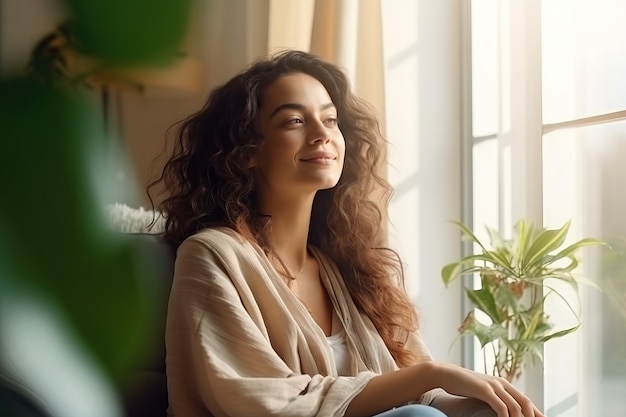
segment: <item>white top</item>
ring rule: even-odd
[[[331,336],[327,336],[327,340],[332,350],[338,375],[341,376],[347,376],[351,375],[351,355],[347,345],[346,337],[346,333],[336,313],[333,310],[332,327]]]

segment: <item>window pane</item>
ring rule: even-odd
[[[546,407],[550,416],[575,417],[610,415],[622,415],[626,404],[626,311],[626,196],[623,192],[626,176],[623,162],[626,154],[626,122],[558,131],[545,136],[543,149],[544,191],[544,223],[550,227],[561,226],[567,219],[572,219],[569,241],[586,237],[599,237],[612,243],[615,250],[592,248],[582,252],[582,263],[577,273],[592,279],[601,287],[601,291],[589,286],[582,286],[582,328],[577,332],[560,339],[552,340],[545,345],[545,371]],[[571,315],[563,304],[549,303],[546,308],[557,325],[571,324]],[[573,309],[578,310],[576,297],[572,293],[570,299]]]
[[[474,137],[484,136],[496,133],[498,129],[498,88],[499,78],[498,41],[499,31],[498,0],[476,0],[471,2],[472,26],[472,120]]]
[[[626,39],[626,2],[622,0],[543,0],[542,5],[542,14],[543,108],[544,123],[552,123],[622,110],[626,107],[626,82],[623,77],[626,72],[626,53],[624,53],[624,39]]]
[[[498,144],[497,139],[490,139],[478,143],[473,146],[473,177],[472,181],[473,193],[473,213],[474,231],[480,239],[489,239],[483,226],[486,225],[498,230],[499,222],[499,206],[498,202],[499,198],[498,167]]]
[[[490,139],[478,143],[473,146],[472,154],[473,158],[472,164],[473,168],[472,188],[473,192],[473,230],[479,239],[488,242],[488,236],[484,226],[486,225],[494,229],[498,229],[499,221],[499,207],[498,203],[499,197],[498,170],[498,144],[497,139]],[[474,370],[491,374],[494,363],[494,358],[489,349],[483,350],[475,337],[474,340]],[[486,324],[489,320],[484,318],[479,310],[475,310],[476,316]],[[480,288],[480,279],[477,274],[474,278],[474,288]],[[473,251],[478,252],[478,248],[476,244]]]

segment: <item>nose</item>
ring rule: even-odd
[[[332,137],[329,129],[321,122],[316,122],[312,127],[307,139],[310,144],[323,143],[327,143],[331,141]]]

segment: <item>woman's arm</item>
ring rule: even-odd
[[[349,417],[357,417],[370,416],[416,399],[426,392],[436,388],[442,388],[451,394],[479,399],[490,405],[499,417],[545,417],[524,394],[503,378],[498,378],[471,371],[454,365],[431,361],[426,361],[413,366],[372,378],[365,387],[351,402],[345,415]]]

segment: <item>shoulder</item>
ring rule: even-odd
[[[258,252],[258,248],[242,235],[230,228],[226,227],[212,227],[203,229],[186,239],[179,247],[177,253],[177,257],[183,257],[199,253],[211,254],[215,257],[223,259],[241,258],[247,254]]]
[[[245,246],[250,244],[249,241],[236,231],[228,227],[210,227],[201,230],[190,236],[181,243],[180,247],[200,244],[209,248],[235,248]]]
[[[186,239],[183,243],[184,244],[189,241],[201,242],[211,246],[230,245],[237,245],[241,246],[247,243],[249,241],[236,231],[227,227],[209,227],[201,230]]]

